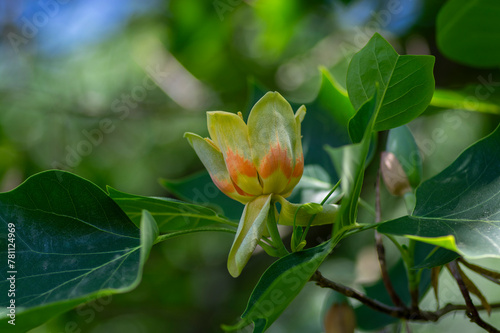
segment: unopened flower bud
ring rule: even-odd
[[[422,161],[419,149],[411,132],[406,125],[397,128],[391,129],[388,136],[386,148],[386,151],[393,153],[397,158],[409,180],[410,185],[415,189],[421,183],[422,177]]]
[[[402,196],[406,193],[412,190],[411,186],[405,173],[401,165],[396,157],[393,153],[387,152],[382,152],[381,159],[381,173],[386,187],[391,194],[397,196]]]

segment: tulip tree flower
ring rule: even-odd
[[[186,133],[185,136],[208,171],[215,185],[225,194],[231,198],[246,205],[228,258],[228,269],[231,275],[235,277],[239,275],[251,256],[262,235],[268,231],[273,235],[272,230],[266,230],[266,222],[269,228],[269,221],[276,221],[275,203],[279,202],[281,206],[279,223],[287,225],[307,225],[311,216],[306,209],[298,209],[300,205],[289,203],[286,199],[300,180],[304,167],[304,159],[301,140],[301,124],[307,110],[302,106],[294,113],[289,103],[278,92],[269,92],[253,106],[248,119],[248,124],[244,122],[242,115],[220,111],[207,112],[209,134],[211,138],[204,138],[192,133]],[[336,205],[326,205],[321,213],[316,216],[314,224],[332,223],[337,210]]]

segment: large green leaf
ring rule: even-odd
[[[433,74],[434,56],[406,55],[400,56],[385,39],[376,33],[370,40],[364,48],[354,55],[348,69],[347,80],[347,87],[350,99],[355,109],[359,108],[378,90],[378,103],[379,110],[374,130],[380,131],[404,125],[418,116],[426,109],[432,98],[435,84]]]
[[[449,0],[442,8],[437,18],[437,44],[441,52],[449,58],[458,62],[469,65],[479,67],[490,67],[500,65],[500,26],[497,21],[500,16],[500,2],[497,0]]]
[[[103,294],[109,294],[129,291],[139,283],[144,262],[157,234],[155,230],[156,224],[147,217],[143,220],[144,225],[142,236],[139,230],[113,200],[94,184],[70,173],[59,171],[48,171],[33,176],[14,190],[0,194],[0,223],[4,225],[0,240],[0,249],[2,257],[7,258],[7,228],[11,222],[15,225],[15,267],[11,268],[16,276],[15,284],[16,326],[7,323],[6,306],[10,300],[6,292],[0,295],[1,307],[0,311],[2,332],[7,326],[12,331],[24,332],[43,323],[52,317],[68,310],[80,303]],[[9,286],[6,278],[12,274],[3,269],[0,273],[0,289],[7,291]]]
[[[435,247],[428,251],[428,256],[419,262],[416,262],[413,268],[416,269],[426,268],[430,268],[444,265],[458,258],[460,256],[456,252],[440,247]],[[423,244],[431,246],[430,244],[422,243],[417,244]]]
[[[306,103],[307,112],[303,122],[301,131],[303,136],[302,142],[304,153],[305,165],[319,165],[328,172],[334,184],[338,179],[338,176],[330,158],[323,148],[325,144],[333,147],[337,147],[348,144],[350,142],[347,130],[347,122],[354,113],[354,110],[344,90],[330,72],[324,68],[320,68],[321,80],[321,84],[317,95],[315,99],[309,103]],[[291,104],[295,111],[298,105]]]
[[[459,253],[469,258],[494,257],[500,257],[500,131],[499,126],[492,134],[468,148],[447,168],[439,174],[421,185],[417,191],[417,203],[413,214],[381,224],[378,228],[380,232],[389,234],[402,235],[445,248]]]
[[[264,332],[279,316],[299,293],[333,248],[333,241],[328,241],[313,248],[308,249],[304,251],[295,252],[280,259],[271,265],[262,276],[252,293],[245,311],[242,315],[242,319],[234,326],[224,326],[225,331],[239,330],[253,322],[255,325],[254,332]]]
[[[315,100],[322,109],[330,110],[331,114],[336,120],[339,125],[346,128],[349,121],[355,113],[355,110],[348,97],[347,92],[337,81],[333,75],[326,68],[322,67],[320,68],[322,80],[319,92]]]
[[[160,179],[160,184],[179,199],[199,205],[206,206],[214,209],[231,219],[239,219],[243,211],[244,205],[240,204],[223,193],[216,187],[207,171],[203,171],[179,180]]]
[[[144,209],[148,210],[155,219],[158,224],[159,232],[164,233],[200,229],[210,227],[222,227],[234,229],[239,225],[235,222],[230,221],[209,208],[168,198],[148,197],[133,195],[118,191],[110,187],[107,187],[109,195],[121,208],[136,225],[139,225],[141,216]]]

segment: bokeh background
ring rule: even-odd
[[[102,186],[109,185],[122,191],[151,196],[176,196],[206,203],[212,198],[200,162],[183,137],[185,131],[207,135],[205,110],[248,111],[257,96],[267,90],[276,90],[294,103],[313,103],[321,83],[320,65],[327,68],[341,85],[345,85],[345,75],[350,57],[366,43],[374,32],[379,32],[402,54],[431,54],[436,56],[435,75],[437,88],[468,92],[472,97],[481,77],[500,81],[498,69],[479,69],[459,64],[441,55],[435,41],[436,16],[445,0],[247,0],[143,0],[38,0],[0,0],[0,191],[8,191],[36,172],[56,168],[73,172]],[[233,238],[225,234],[197,234],[163,243],[153,249],[140,286],[132,292],[94,301],[55,319],[32,332],[220,332],[220,323],[233,324],[244,309],[252,288],[272,259],[260,253],[251,261],[240,278],[232,279],[225,269],[226,257]],[[434,175],[454,160],[463,149],[492,130],[498,122],[497,116],[480,113],[432,108],[410,125],[423,154],[425,179]],[[342,244],[325,264],[323,270],[331,278],[344,283],[375,281],[378,275],[371,233],[367,233]],[[327,292],[309,284],[268,332],[322,332],[321,311]],[[413,325],[413,332],[480,332],[461,314],[449,316],[436,325]],[[310,143],[309,150],[322,150],[322,144],[339,146],[348,142],[336,124],[320,123],[330,134]],[[387,218],[404,213],[401,202],[384,192]],[[458,292],[445,273],[443,279],[446,300],[459,300]],[[499,301],[500,293],[486,282],[481,284],[486,294]],[[327,171],[331,181],[337,179],[328,160],[315,159]],[[373,186],[367,186],[363,195],[368,203],[373,201]],[[493,104],[499,84],[489,85]],[[389,247],[389,264],[396,262],[395,250]],[[374,184],[374,172],[368,172],[367,184]],[[362,210],[359,219],[373,218]],[[169,190],[160,185],[159,178],[170,185]],[[428,306],[433,307],[433,297],[427,297]],[[312,236],[321,240],[321,229]],[[486,265],[495,266],[495,262],[482,261]],[[498,314],[490,319],[500,323]],[[237,217],[238,206],[230,216]]]

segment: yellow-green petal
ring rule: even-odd
[[[259,181],[256,168],[253,163],[252,158],[248,135],[248,128],[241,117],[232,113],[220,111],[214,111],[212,112],[207,112],[208,128],[211,137],[215,144],[223,154],[226,167],[233,182],[242,190],[247,193],[254,195],[258,195],[262,194],[262,188]]]
[[[196,134],[187,132],[183,136],[187,138],[190,144],[193,148],[205,167],[209,173],[215,185],[225,194],[231,198],[244,204],[252,200],[255,197],[237,190],[232,181],[226,168],[223,155],[214,144]]]
[[[290,195],[293,189],[299,182],[302,176],[304,168],[304,159],[302,147],[301,124],[305,116],[306,112],[306,106],[302,105],[295,114],[295,118],[296,128],[295,126],[296,134],[296,142],[294,155],[295,157],[294,169],[291,176],[289,182],[283,191],[283,195],[286,197]]]
[[[248,131],[250,143],[252,150],[252,157],[262,182],[264,193],[282,193],[286,188],[294,171],[295,161],[295,153],[297,141],[296,121],[290,104],[277,92],[268,92],[255,104],[250,113],[248,121]]]
[[[271,199],[272,195],[264,195],[256,198],[252,201],[246,204],[246,205],[239,223],[238,229],[229,254],[227,267],[230,274],[235,277],[239,276],[244,267],[250,258],[262,235],[266,226],[268,213],[271,207]]]

